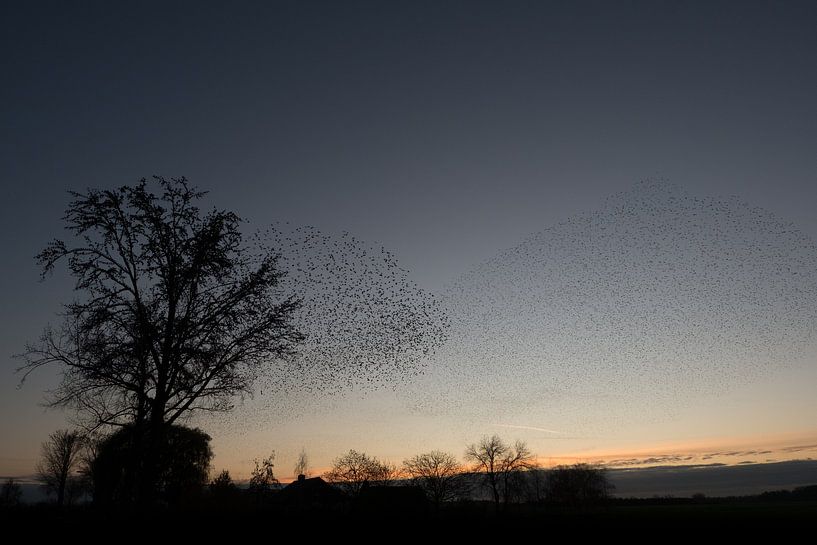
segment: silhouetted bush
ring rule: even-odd
[[[608,480],[604,469],[585,464],[576,464],[571,466],[560,466],[553,469],[548,473],[546,488],[546,496],[549,501],[574,505],[580,505],[592,503],[608,498],[614,486]]]
[[[22,500],[22,487],[12,478],[8,478],[4,483],[0,491],[0,508],[11,508],[19,506]]]
[[[170,505],[175,505],[198,496],[208,482],[209,464],[213,454],[209,444],[211,437],[201,430],[172,424],[165,431],[158,458],[158,488],[159,500]],[[129,503],[135,499],[140,477],[143,470],[136,461],[141,459],[133,427],[123,427],[98,443],[95,455],[88,463],[87,472],[92,484],[94,502],[98,504],[120,504]]]
[[[817,485],[806,486],[798,487],[792,490],[781,490],[764,492],[757,497],[760,499],[774,501],[813,501],[817,500]]]
[[[214,496],[230,494],[238,489],[233,481],[228,470],[222,470],[209,484],[210,491]]]

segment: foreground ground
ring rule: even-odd
[[[656,499],[647,500],[614,500],[601,505],[578,507],[529,504],[513,505],[503,512],[496,513],[493,505],[483,502],[469,502],[449,506],[439,511],[432,509],[410,512],[391,511],[382,506],[374,510],[347,508],[330,510],[296,511],[269,506],[236,509],[229,506],[202,505],[194,509],[166,509],[147,511],[106,511],[87,506],[59,509],[49,505],[31,505],[0,511],[0,527],[7,531],[20,531],[34,535],[54,534],[68,536],[83,536],[90,541],[164,536],[207,537],[230,534],[231,540],[255,536],[258,532],[289,535],[293,530],[313,536],[330,535],[380,541],[398,537],[449,536],[483,536],[494,532],[509,533],[519,530],[577,536],[614,535],[658,539],[666,539],[683,535],[746,534],[761,531],[781,536],[793,531],[813,530],[817,525],[817,500],[771,501],[731,499],[690,500]]]

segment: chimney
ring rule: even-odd
[[[298,481],[300,482],[305,481],[306,478],[304,474],[299,474],[297,478]]]

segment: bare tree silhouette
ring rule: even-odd
[[[280,483],[274,474],[274,462],[276,455],[273,450],[265,459],[254,459],[255,466],[251,473],[249,484],[249,492],[256,497],[257,502],[264,501],[273,487]]]
[[[353,496],[357,496],[366,484],[386,484],[398,478],[399,472],[395,465],[386,462],[382,462],[376,458],[353,450],[335,459],[331,469],[322,477],[331,483],[336,484]]]
[[[303,447],[300,452],[294,468],[294,475],[296,478],[301,475],[308,477],[309,475],[309,467],[308,458],[306,452]]]
[[[37,477],[44,486],[48,495],[55,494],[57,503],[60,506],[70,502],[76,487],[71,481],[78,479],[77,470],[80,464],[84,441],[82,436],[78,431],[59,430],[50,434],[48,440],[41,445],[41,458],[36,467]]]
[[[426,453],[417,455],[404,461],[403,466],[405,474],[411,477],[413,481],[419,485],[438,509],[443,502],[455,500],[461,497],[467,489],[467,485],[462,475],[463,469],[454,455],[436,450]]]
[[[474,471],[485,473],[485,482],[491,493],[497,510],[502,500],[506,505],[513,495],[517,484],[518,473],[533,466],[535,459],[532,453],[524,442],[518,440],[512,445],[505,444],[496,434],[491,437],[483,437],[479,442],[467,446],[465,454],[466,460],[474,463]]]
[[[300,301],[279,292],[278,283],[282,273],[276,268],[276,255],[269,249],[252,250],[243,243],[239,217],[232,212],[215,209],[203,214],[195,204],[205,195],[183,179],[154,178],[160,194],[154,194],[147,181],[113,190],[89,190],[85,193],[74,193],[63,220],[74,237],[73,244],[54,239],[38,256],[44,275],[65,260],[81,299],[65,305],[65,318],[60,329],[47,328],[38,342],[26,347],[23,380],[35,369],[52,364],[60,366],[63,380],[47,401],[52,406],[73,408],[86,427],[133,425],[139,490],[133,492],[143,501],[151,501],[156,489],[157,458],[166,428],[190,412],[230,410],[234,395],[248,391],[259,374],[270,362],[291,355],[302,337],[291,324],[291,316]]]

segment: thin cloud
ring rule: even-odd
[[[611,468],[628,468],[633,467],[674,465],[678,467],[687,467],[680,464],[698,461],[703,462],[701,467],[707,467],[713,465],[740,465],[757,463],[755,458],[762,455],[782,453],[787,454],[792,454],[812,451],[817,448],[817,444],[801,444],[797,445],[781,447],[776,449],[716,450],[697,452],[676,452],[654,453],[624,457],[603,456],[596,462]],[[767,458],[765,462],[773,462],[777,459]],[[742,458],[751,458],[748,460],[739,460]],[[722,460],[722,462],[713,462],[716,460]]]
[[[787,447],[781,450],[787,452],[798,452],[806,450],[810,450],[817,449],[817,444],[811,444],[807,445],[800,445]]]

